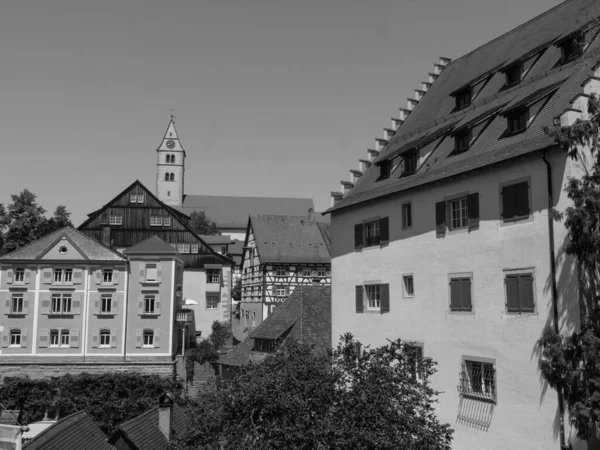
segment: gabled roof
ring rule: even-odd
[[[157,236],[151,236],[151,237],[125,250],[123,254],[160,254],[179,255],[179,253],[175,250],[168,244]]]
[[[219,228],[245,228],[250,214],[306,215],[310,207],[314,209],[313,199],[304,198],[251,197],[212,196],[208,195],[185,195],[182,206],[177,208],[182,212],[188,215],[195,211],[204,211],[208,218],[216,222]]]
[[[9,260],[35,260],[40,259],[46,252],[49,249],[55,245],[64,237],[72,243],[85,259],[95,261],[124,261],[124,258],[117,252],[104,245],[92,238],[87,236],[71,227],[65,227],[1,257],[0,261]]]
[[[554,119],[569,109],[574,98],[583,92],[582,84],[592,76],[600,58],[600,35],[596,36],[580,58],[561,65],[561,50],[555,45],[558,39],[573,33],[600,15],[600,3],[596,0],[568,0],[520,26],[449,63],[442,71],[390,140],[381,151],[375,162],[379,163],[413,148],[424,147],[422,155],[432,152],[415,174],[405,177],[395,172],[387,179],[379,180],[380,168],[375,164],[367,168],[351,190],[327,212],[330,212],[384,196],[411,189],[547,148],[556,145],[543,131],[543,126],[553,126]],[[542,99],[545,103],[525,132],[510,135],[506,133],[507,119],[499,114],[503,106],[507,112]],[[490,122],[468,150],[459,154],[453,154],[454,140],[450,137],[457,127],[471,126],[479,119],[485,119],[488,115]],[[483,78],[488,80],[469,107],[456,111],[453,94]],[[532,58],[533,64],[519,83],[509,88],[505,87],[505,75],[501,70],[525,58]]]
[[[261,215],[251,214],[248,225],[251,226],[255,242],[262,263],[330,263],[331,259],[330,252],[330,245],[329,224],[309,221],[309,216]]]
[[[106,437],[100,429],[84,411],[81,411],[70,415],[60,420],[50,427],[43,431],[30,441],[25,443],[23,448],[29,450],[114,450],[113,446],[107,443]]]
[[[275,341],[291,337],[301,342],[314,345],[317,351],[325,351],[331,348],[331,287],[319,285],[297,286],[291,295],[266,318],[255,330],[251,332],[248,338],[236,346],[226,355],[220,358],[219,364],[234,366],[241,366],[251,362],[253,349],[255,339],[265,339]]]
[[[159,406],[156,406],[146,412],[120,425],[109,439],[108,442],[114,445],[120,436],[123,436],[125,440],[134,446],[139,450],[160,450],[167,449],[169,445],[169,441],[159,428],[158,424]],[[173,407],[172,424],[173,440],[185,432],[189,422],[184,409],[175,403]]]

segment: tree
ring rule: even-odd
[[[204,211],[195,211],[190,215],[190,219],[188,225],[196,234],[201,235],[216,235],[220,234],[217,228],[217,224],[208,217]]]
[[[348,333],[330,354],[317,353],[309,346],[288,339],[274,355],[266,358],[262,363],[248,366],[232,379],[223,381],[217,390],[201,394],[196,405],[190,408],[191,428],[171,446],[176,449],[367,449],[450,450],[453,430],[446,424],[440,424],[432,408],[438,393],[429,386],[429,378],[435,371],[435,364],[428,357],[418,362],[413,348],[399,340],[375,349],[365,348]],[[423,376],[417,380],[417,372]]]
[[[600,256],[600,154],[599,150],[600,100],[593,94],[588,103],[589,120],[577,120],[572,126],[558,126],[544,129],[567,153],[568,157],[578,160],[580,149],[585,146],[589,148],[593,157],[593,166],[589,172],[579,179],[569,178],[566,188],[567,196],[573,201],[573,205],[565,210],[564,214],[555,213],[555,219],[563,220],[569,234],[565,253],[574,256],[581,280],[586,280],[581,288],[584,300],[578,303],[583,312],[580,330],[567,336],[562,336],[549,327],[544,330],[540,341],[542,352],[540,367],[542,375],[548,384],[564,396],[568,407],[570,421],[577,431],[578,437],[587,441],[595,431],[596,425],[600,420],[600,310],[596,287]]]
[[[52,217],[46,220],[40,225],[38,234],[42,237],[67,226],[73,226],[70,217],[71,213],[67,211],[65,205],[58,205]]]

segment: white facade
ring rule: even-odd
[[[186,155],[176,132],[173,116],[161,144],[157,150],[157,173],[156,196],[165,203],[172,206],[181,206],[183,201],[184,189],[185,159]]]

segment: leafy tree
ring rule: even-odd
[[[71,213],[67,211],[65,205],[58,205],[53,215],[50,219],[45,220],[40,226],[38,232],[41,237],[51,233],[67,226],[73,226],[70,217]]]
[[[201,341],[195,346],[186,351],[185,358],[187,380],[193,379],[194,373],[194,364],[198,363],[203,366],[206,362],[215,363],[219,358],[219,351],[221,351],[227,346],[231,345],[232,338],[231,323],[227,321],[221,321],[215,320],[211,327],[211,333],[208,338]]]
[[[28,378],[6,378],[4,384],[0,385],[0,402],[8,409],[20,409],[20,423],[29,423],[43,418],[45,412],[62,417],[82,410],[86,411],[107,435],[112,434],[118,425],[139,415],[157,405],[159,396],[165,392],[172,392],[178,401],[182,401],[180,397],[181,387],[177,382],[154,375],[142,375],[135,373],[111,373],[96,375],[83,373],[79,375],[66,375],[57,378],[33,380]]]
[[[348,333],[330,354],[317,353],[310,347],[288,339],[276,354],[268,357],[261,363],[243,368],[232,380],[224,380],[217,390],[200,394],[197,405],[190,408],[192,427],[171,446],[176,449],[365,449],[450,450],[453,430],[446,424],[440,424],[432,408],[438,393],[429,386],[429,378],[435,371],[435,364],[427,357],[418,365],[414,350],[399,340],[375,349],[365,348]],[[417,369],[422,376],[422,381],[416,378]]]
[[[195,211],[190,215],[190,219],[188,225],[196,234],[201,235],[218,235],[220,234],[217,228],[217,224],[208,217],[204,211]]]
[[[581,178],[569,178],[565,191],[574,204],[565,210],[564,214],[554,213],[557,220],[563,220],[569,234],[565,253],[574,256],[582,285],[580,287],[582,299],[579,303],[582,314],[581,330],[568,336],[562,336],[549,327],[544,330],[540,342],[542,349],[540,368],[542,375],[551,387],[562,393],[567,403],[571,424],[575,427],[579,438],[587,440],[595,433],[596,424],[600,419],[600,310],[596,284],[600,258],[600,155],[599,148],[600,100],[593,94],[588,103],[589,120],[577,120],[573,125],[545,128],[546,133],[553,138],[567,153],[568,157],[575,159],[580,157],[580,149],[585,146],[590,148],[593,159],[593,168]]]
[[[242,296],[242,283],[241,278],[238,278],[235,283],[232,289],[231,296],[233,300],[240,301]]]

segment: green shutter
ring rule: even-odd
[[[356,295],[355,294],[356,308],[356,313],[363,313],[364,311],[363,293],[364,289],[362,285],[360,285],[355,287],[355,291]]]
[[[360,224],[355,224],[354,229],[355,245],[355,249],[362,248],[363,244],[363,227],[362,223]]]
[[[389,285],[389,284],[381,284],[380,287],[381,314],[388,313],[390,312]]]
[[[519,291],[519,277],[516,275],[508,275],[505,280],[506,288],[506,292],[507,312],[520,312]]]
[[[436,225],[437,233],[445,233],[446,229],[446,201],[437,202],[435,206],[436,220]]]
[[[533,279],[532,275],[527,274],[525,275],[520,275],[519,277],[521,308],[521,312],[534,312],[534,300],[533,283]]]

